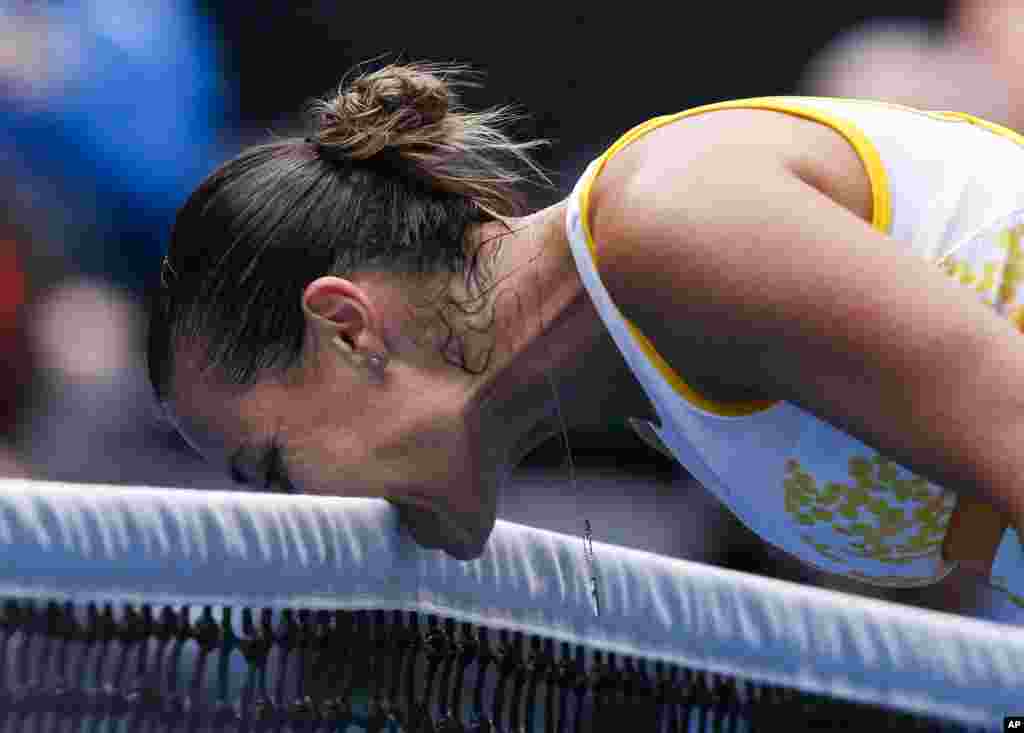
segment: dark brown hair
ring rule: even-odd
[[[188,340],[203,345],[207,368],[214,368],[230,384],[246,386],[268,371],[284,372],[301,358],[305,325],[300,299],[306,285],[325,274],[347,275],[372,270],[417,276],[461,275],[480,286],[479,248],[466,248],[471,226],[526,213],[521,183],[550,181],[528,153],[545,141],[514,143],[501,127],[521,118],[507,107],[476,113],[463,111],[455,92],[459,86],[476,86],[465,66],[430,64],[389,65],[343,83],[333,98],[312,103],[313,135],[283,139],[253,147],[216,169],[196,190],[178,213],[163,270],[162,285],[153,297],[147,351],[150,378],[159,400],[167,399],[175,348]],[[444,319],[449,306],[469,307],[447,297],[436,313]],[[458,366],[471,371],[462,359]]]

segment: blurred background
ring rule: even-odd
[[[486,86],[465,95],[472,106],[517,103],[533,115],[516,133],[555,141],[539,160],[552,172],[560,190],[534,201],[541,208],[565,196],[585,167],[624,131],[650,117],[729,98],[789,94],[875,98],[928,108],[964,111],[1024,130],[1024,1],[702,4],[700,14],[685,13],[686,3],[626,14],[619,6],[594,4],[583,12],[556,4],[518,4],[497,14],[490,5],[309,2],[195,2],[187,0],[28,2],[0,3],[0,342],[0,474],[66,481],[216,489],[233,488],[219,467],[206,466],[156,417],[145,375],[142,348],[146,288],[154,286],[175,211],[208,171],[247,145],[297,130],[305,101],[326,94],[353,64],[386,54],[410,60],[463,61],[486,73]],[[596,540],[965,615],[1024,624],[1024,610],[959,574],[921,591],[881,591],[817,573],[779,554],[745,529],[680,468],[647,447],[623,424],[601,432],[569,433],[579,480],[570,485],[561,439],[542,445],[527,459],[501,498],[501,518],[576,534],[589,518]]]

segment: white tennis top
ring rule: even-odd
[[[942,558],[941,548],[957,495],[910,472],[853,437],[792,404],[781,402],[719,403],[691,388],[634,325],[621,315],[601,281],[587,215],[591,186],[611,156],[648,132],[685,117],[727,108],[757,108],[792,114],[826,124],[844,136],[857,151],[871,180],[873,200],[873,226],[973,290],[1001,315],[1024,325],[1024,310],[1017,292],[1024,268],[1021,240],[1024,220],[1024,138],[1004,128],[962,113],[930,112],[870,101],[803,97],[767,97],[714,104],[650,120],[627,133],[589,166],[570,196],[567,214],[568,239],[582,280],[608,330],[657,410],[662,427],[651,426],[669,452],[753,531],[769,543],[822,570],[848,576],[873,585],[910,587],[938,582],[956,567]],[[1006,530],[992,574],[995,585],[1024,595],[1024,561],[1014,530]]]

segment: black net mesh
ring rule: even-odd
[[[5,663],[0,670],[0,731],[127,731],[318,731],[493,732],[561,732],[672,733],[684,731],[799,730],[968,731],[972,728],[648,660],[621,656],[578,645],[411,612],[383,610],[349,611],[130,606],[42,602],[11,598],[2,603],[0,645]]]

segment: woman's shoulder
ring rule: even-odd
[[[807,183],[869,222],[872,214],[872,185],[860,157],[843,135],[827,124],[793,114],[756,106],[712,106],[699,114],[683,113],[655,118],[624,135],[601,156],[588,193],[591,207],[604,197],[619,197],[639,181],[646,190],[656,189],[669,180],[685,177],[697,186],[702,179],[755,176],[757,162],[780,165],[792,171]]]

